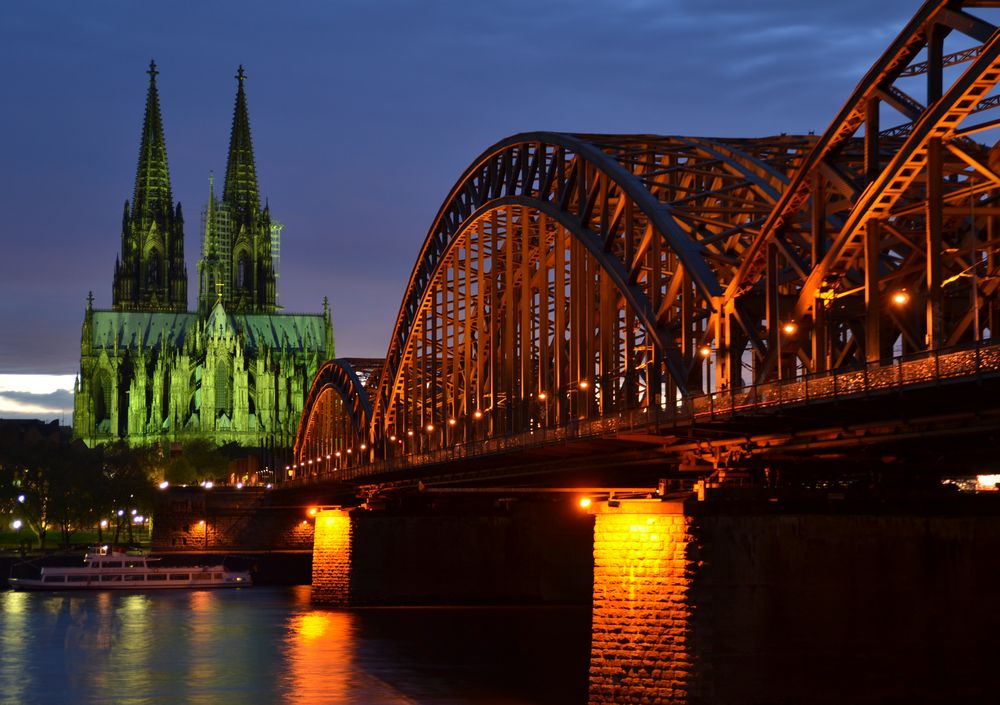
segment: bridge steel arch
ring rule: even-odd
[[[529,133],[501,140],[472,163],[449,193],[424,242],[402,302],[374,400],[372,437],[412,450],[513,432],[655,404],[706,389],[703,349],[716,335],[704,324],[735,273],[743,250],[774,205],[813,138],[785,137],[755,140]],[[307,404],[303,424],[322,411]]]
[[[981,114],[1000,105],[1000,96],[990,95],[1000,77],[1000,34],[984,15],[996,2],[927,1],[863,79],[833,122],[813,147],[752,242],[736,276],[728,285],[723,305],[713,313],[713,323],[720,328],[746,318],[747,305],[764,297],[766,314],[760,339],[751,342],[753,355],[761,361],[755,379],[819,372],[848,365],[869,364],[897,355],[978,340],[996,327],[998,279],[994,227],[1000,183],[995,150],[973,141],[970,136],[998,126],[998,120],[982,120]],[[738,358],[745,352],[737,347],[729,357]]]
[[[372,402],[367,431],[336,442],[349,444],[363,437],[387,453],[412,452],[606,415],[628,408],[671,408],[675,398],[891,359],[893,355],[936,349],[992,335],[1000,312],[1000,262],[994,220],[1000,213],[1000,154],[971,138],[1000,124],[981,116],[1000,104],[1000,35],[990,20],[996,1],[928,0],[868,72],[824,134],[751,139],[528,133],[504,139],[477,157],[452,188],[427,234],[407,286]],[[333,429],[316,420],[326,412],[313,400],[303,413],[303,427]]]
[[[325,362],[319,369],[306,396],[294,448],[295,463],[303,466],[302,476],[310,473],[321,474],[348,462],[348,450],[363,456],[371,443],[372,421],[372,408],[368,393],[350,363],[340,358]]]

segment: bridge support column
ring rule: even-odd
[[[590,704],[669,703],[686,703],[692,666],[689,650],[691,608],[688,599],[691,575],[689,520],[684,513],[683,503],[652,500],[623,500],[598,504],[594,533],[594,578],[590,696]]]
[[[355,520],[349,510],[328,510],[319,512],[315,518],[315,523],[312,570],[312,601],[340,606],[348,606],[352,604],[352,576],[353,538]]]
[[[371,605],[546,603],[585,604],[591,589],[591,518],[569,501],[516,502],[507,508],[465,497],[450,503],[439,497],[438,502],[383,509],[320,511],[315,518],[312,584],[312,601],[344,607]]]
[[[994,588],[1000,581],[1000,563],[989,558],[1000,554],[1000,504],[995,497],[939,497],[935,504],[836,500],[819,502],[714,499],[710,492],[705,501],[671,502],[624,500],[596,505],[591,659],[589,690],[590,704],[741,705],[747,703],[788,703],[880,705],[887,702],[933,705],[943,702],[992,702],[1000,686],[991,648],[1000,632],[1000,606]]]

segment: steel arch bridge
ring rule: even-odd
[[[501,140],[478,157],[453,186],[430,229],[409,280],[382,369],[363,386],[336,360],[321,369],[309,394],[296,441],[296,465],[350,451],[355,463],[609,417],[627,410],[661,410],[715,392],[883,362],[908,353],[935,351],[992,336],[997,314],[998,254],[994,220],[1000,212],[1000,153],[978,140],[1000,125],[983,114],[1000,104],[1000,39],[991,14],[1000,2],[928,1],[923,6],[858,85],[824,134],[751,139],[528,133]]]

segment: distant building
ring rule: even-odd
[[[115,267],[112,310],[95,310],[90,295],[83,323],[80,371],[75,392],[74,433],[89,445],[124,439],[134,446],[204,437],[258,448],[286,448],[292,445],[306,393],[320,363],[334,356],[334,338],[327,300],[322,314],[279,314],[275,271],[282,227],[271,219],[268,205],[261,209],[251,138],[242,66],[237,76],[238,86],[222,199],[216,199],[212,183],[204,216],[202,257],[198,265],[199,291],[197,312],[187,312],[187,274],[184,259],[183,219],[180,204],[173,203],[156,82],[156,65],[152,63],[133,199],[125,204],[120,255]]]

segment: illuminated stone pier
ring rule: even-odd
[[[377,510],[354,509],[321,511],[316,514],[312,574],[312,601],[340,606],[409,604],[476,604],[533,603],[584,604],[590,599],[591,567],[591,519],[567,501],[515,503],[511,506],[453,504]]]
[[[315,518],[315,525],[312,570],[312,599],[316,602],[338,606],[348,606],[352,604],[351,565],[353,547],[352,536],[354,525],[349,510],[327,510],[318,512]]]
[[[749,703],[854,704],[994,702],[1000,680],[989,645],[1000,639],[1000,603],[995,596],[1000,577],[1000,504],[995,497],[959,497],[922,501],[809,502],[745,501],[670,502],[626,500],[595,505],[593,616],[590,705],[645,703],[735,705]]]
[[[591,703],[618,703],[685,702],[691,667],[688,649],[690,626],[689,588],[693,571],[689,555],[692,539],[688,531],[690,519],[684,515],[683,503],[652,500],[631,500],[597,505],[594,540],[593,636],[590,675]]]

